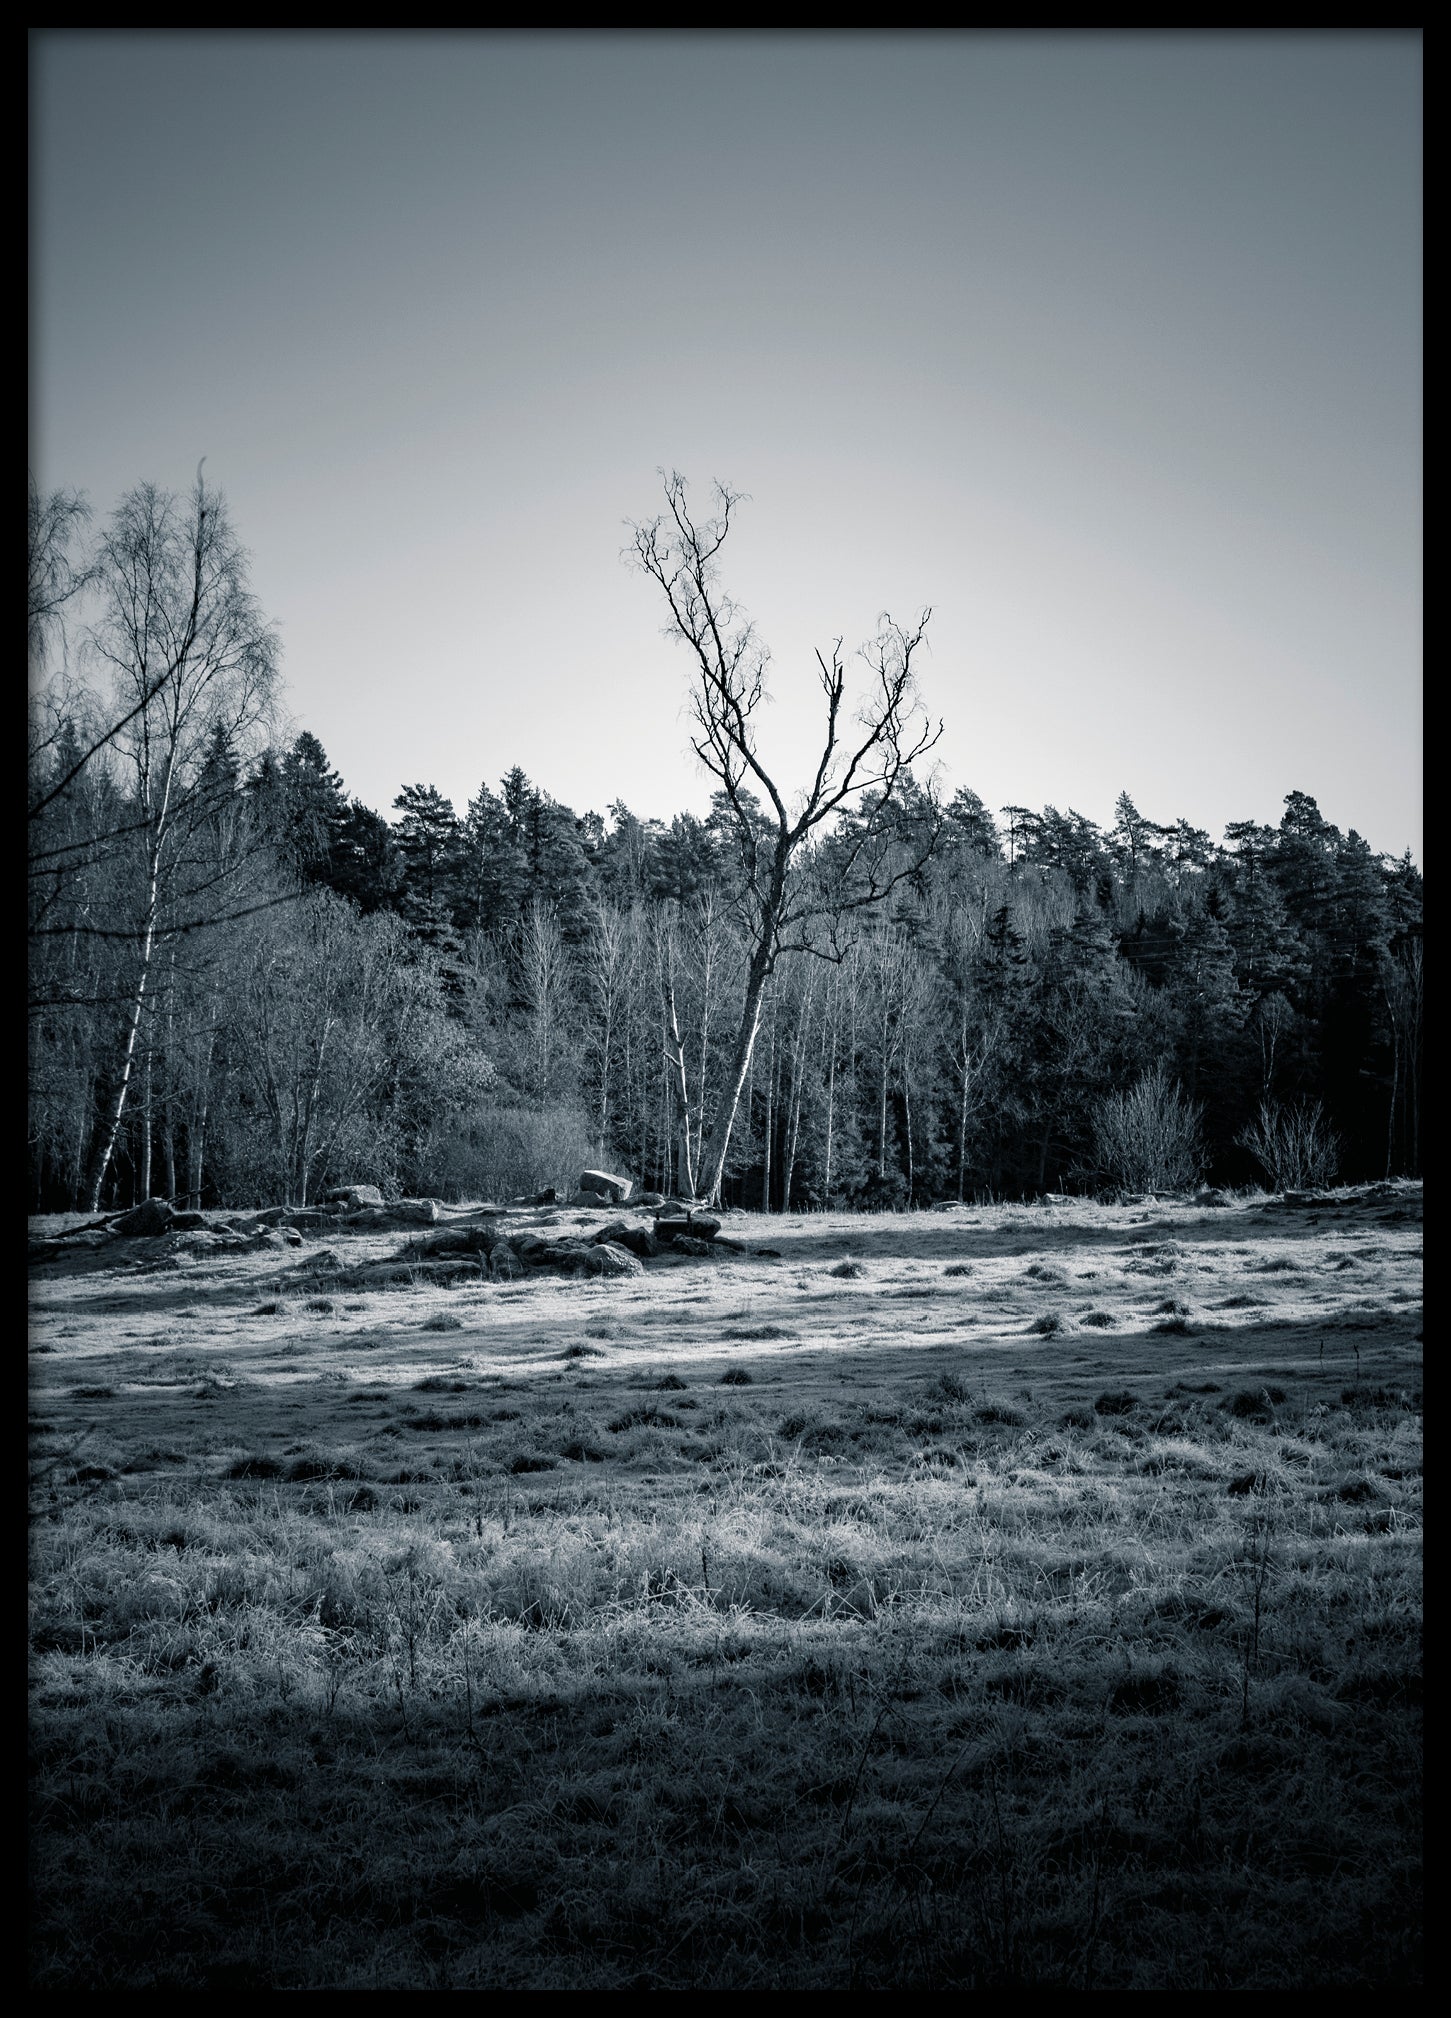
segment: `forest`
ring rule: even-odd
[[[462,811],[429,783],[402,783],[387,818],[349,793],[316,734],[283,731],[278,639],[249,588],[247,559],[220,497],[199,480],[190,496],[139,485],[97,530],[76,493],[30,494],[29,1151],[31,1210],[100,1210],[156,1195],[198,1207],[307,1202],[338,1182],[451,1199],[532,1193],[601,1158],[661,1192],[692,1195],[736,1035],[750,958],[753,851],[774,846],[769,810],[735,777],[703,818],[641,819],[622,802],[577,814],[499,753]],[[1289,1186],[1421,1172],[1422,873],[1328,822],[1309,793],[1290,789],[1277,826],[1231,819],[1219,838],[1121,793],[1106,829],[1071,808],[988,807],[967,788],[943,797],[906,767],[891,793],[866,794],[802,843],[800,872],[826,888],[868,835],[889,870],[880,902],[823,906],[771,972],[720,1187],[724,1202],[769,1211],[898,1207],[1214,1184]]]

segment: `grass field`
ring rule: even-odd
[[[656,1264],[638,1279],[350,1289],[351,1266],[398,1250],[398,1236],[342,1235],[317,1248],[147,1267],[143,1241],[34,1272],[31,1347],[31,1986],[39,1988],[1287,1988],[1420,1984],[1421,1190],[1402,1185],[1359,1204],[1291,1211],[1277,1201],[1002,1207],[900,1216],[730,1217],[730,1234],[776,1253]]]

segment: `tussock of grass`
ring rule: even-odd
[[[974,1272],[973,1264],[959,1261],[947,1264],[943,1272],[946,1277],[962,1277],[971,1276]]]
[[[866,1271],[862,1264],[852,1259],[845,1259],[832,1267],[828,1272],[833,1277],[845,1279],[858,1279],[865,1275]]]

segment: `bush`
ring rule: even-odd
[[[1340,1139],[1330,1127],[1321,1102],[1303,1100],[1291,1106],[1267,1100],[1261,1103],[1255,1122],[1236,1138],[1238,1145],[1248,1150],[1267,1172],[1272,1188],[1277,1191],[1322,1187],[1332,1183],[1339,1169]]]
[[[566,1196],[576,1187],[581,1170],[601,1161],[601,1149],[582,1112],[570,1104],[530,1105],[485,1104],[466,1125],[455,1128],[448,1138],[432,1145],[425,1156],[430,1191],[445,1198],[482,1197],[502,1199],[535,1193],[552,1185]]]
[[[1123,1189],[1134,1191],[1177,1191],[1192,1188],[1203,1172],[1203,1156],[1199,1128],[1203,1108],[1186,1100],[1177,1084],[1171,1084],[1163,1065],[1158,1065],[1127,1091],[1111,1094],[1096,1104],[1093,1123],[1094,1148],[1101,1170]]]

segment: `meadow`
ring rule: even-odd
[[[359,1288],[351,1272],[401,1249],[398,1235],[332,1233],[295,1253],[151,1261],[141,1240],[31,1273],[31,1985],[37,1989],[824,1988],[1298,1989],[1420,1984],[1421,1187],[1402,1183],[1298,1205],[1271,1196],[1011,1205],[882,1216],[727,1217],[746,1254],[663,1258],[630,1280],[438,1281],[401,1266],[396,1284]],[[587,1231],[602,1216],[561,1211],[519,1221]]]

